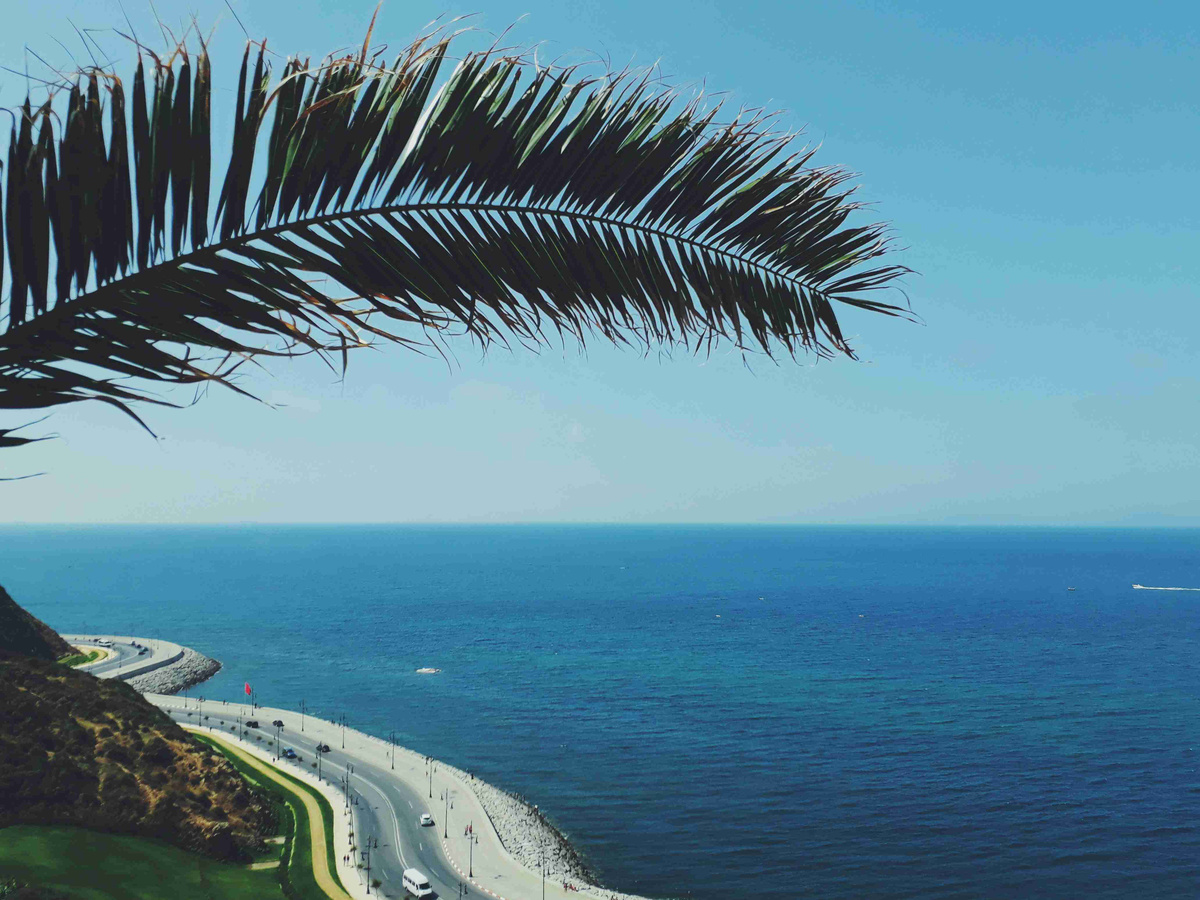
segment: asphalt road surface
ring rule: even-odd
[[[439,898],[458,898],[461,881],[441,850],[442,828],[440,817],[444,803],[435,787],[433,799],[415,792],[387,771],[341,749],[338,744],[330,741],[331,751],[321,756],[322,779],[340,789],[349,771],[349,808],[360,856],[371,838],[370,878],[381,880],[380,897],[403,898],[402,873],[405,868],[417,868],[428,877]],[[204,721],[194,699],[186,710],[164,705],[163,709],[181,724],[200,725],[228,735],[237,734],[239,709],[213,701],[203,703]],[[285,721],[278,749],[292,747],[299,756],[298,760],[279,759],[277,764],[286,771],[290,766],[310,771],[316,758],[317,741],[302,732],[299,715]],[[275,730],[268,719],[259,718],[260,729],[241,728],[252,739],[256,733],[263,737],[260,747],[275,748]],[[335,828],[347,828],[345,791],[342,805],[334,808]],[[357,875],[336,859],[343,879],[352,882]],[[435,818],[434,826],[420,826],[419,817],[427,811]],[[478,893],[472,886],[468,897]]]
[[[459,899],[462,882],[442,851],[442,814],[446,806],[437,787],[432,798],[424,796],[376,765],[342,749],[339,744],[329,740],[331,751],[321,755],[320,771],[323,780],[342,792],[343,803],[334,807],[334,828],[353,828],[361,857],[354,862],[366,863],[362,854],[370,838],[370,880],[381,880],[380,897],[403,898],[402,873],[406,868],[417,868],[427,877],[438,897]],[[299,757],[295,761],[280,757],[276,763],[285,771],[290,767],[313,772],[318,740],[301,731],[300,715],[286,717],[278,748],[275,744],[275,730],[266,716],[259,717],[260,729],[245,728],[242,704],[231,705],[216,701],[199,702],[195,697],[155,697],[161,708],[180,724],[205,727],[231,737],[239,733],[253,741],[255,736],[261,736],[263,749],[293,748]],[[84,647],[95,646],[96,636],[113,641],[109,658],[85,670],[98,677],[109,678],[147,666],[168,656],[175,648],[169,644],[165,649],[152,640],[134,639],[148,651],[142,655],[129,639],[119,640],[112,636],[63,635],[70,643]],[[335,860],[343,880],[352,884],[367,872]],[[435,820],[433,826],[420,826],[420,814],[428,812]],[[465,896],[484,895],[471,886]],[[348,793],[343,786],[348,775]]]
[[[139,655],[139,648],[135,647],[127,640],[113,640],[113,646],[103,648],[110,651],[110,657],[99,663],[87,667],[82,670],[101,678],[110,678],[131,669],[134,664],[140,668],[160,660],[169,654],[161,650],[156,651],[157,642],[138,640],[139,644],[149,649],[145,655]],[[91,636],[81,635],[64,635],[64,638],[74,645],[84,647],[100,647]]]

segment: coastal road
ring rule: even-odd
[[[312,770],[317,745],[323,741],[332,747],[321,761],[321,775],[326,782],[341,790],[342,779],[349,775],[349,800],[335,806],[335,828],[352,828],[362,849],[370,837],[372,842],[370,878],[382,881],[381,896],[403,898],[402,875],[405,868],[416,868],[423,872],[440,898],[458,897],[461,879],[442,849],[441,824],[432,807],[442,807],[440,786],[432,801],[364,755],[345,751],[329,731],[338,726],[308,717],[309,731],[300,731],[300,714],[281,713],[285,726],[279,748],[292,747],[300,758],[296,760],[277,759],[279,767]],[[248,717],[245,705],[174,696],[148,694],[148,698],[181,724],[207,727],[229,737],[241,736],[246,741],[274,749],[274,729],[269,725],[279,711],[260,710]],[[71,644],[83,647],[98,646],[98,640],[112,641],[109,658],[82,668],[99,678],[127,678],[159,667],[179,651],[179,645],[134,637],[103,635],[62,635]],[[367,878],[365,871],[347,867],[338,860],[341,877],[348,883]],[[434,816],[436,826],[420,826],[419,817],[426,812]],[[243,724],[256,716],[262,728],[250,729]]]
[[[335,807],[335,827],[353,827],[359,848],[365,848],[368,837],[379,843],[371,853],[371,879],[381,880],[380,896],[397,898],[404,897],[401,878],[404,868],[414,867],[425,873],[440,898],[457,898],[461,879],[442,849],[442,824],[439,817],[443,807],[435,781],[435,798],[424,797],[383,767],[359,754],[344,751],[329,735],[300,730],[300,717],[297,713],[281,719],[285,724],[279,747],[292,747],[301,759],[291,761],[280,758],[276,764],[286,771],[290,768],[312,771],[311,765],[316,759],[316,745],[323,741],[332,747],[322,758],[321,770],[324,780],[338,788],[349,771],[350,816],[346,815],[345,793],[340,808]],[[151,699],[180,724],[203,726],[232,737],[237,734],[242,706],[211,701],[203,703],[203,719],[198,701],[155,695]],[[255,737],[262,736],[261,747],[274,748],[273,714],[257,712],[260,729],[245,729],[246,716],[241,716],[243,736],[256,744]],[[349,870],[338,861],[343,881],[354,881],[358,870]],[[427,812],[435,817],[435,826],[420,826],[420,815]]]
[[[351,803],[347,810],[344,792],[335,806],[335,838],[348,847],[347,832],[353,827],[357,845],[364,849],[369,836],[379,842],[371,857],[371,878],[382,880],[381,897],[403,897],[401,874],[406,866],[421,869],[440,898],[458,898],[460,884],[466,886],[469,900],[611,900],[613,891],[579,883],[568,889],[556,874],[542,880],[536,865],[524,866],[507,850],[477,794],[470,775],[434,760],[431,766],[423,756],[347,727],[288,710],[260,707],[252,711],[247,704],[185,698],[149,693],[145,697],[182,724],[219,731],[227,737],[240,737],[262,751],[274,751],[275,730],[270,723],[278,718],[284,725],[279,747],[293,747],[302,758],[296,761],[278,760],[278,766],[312,775],[316,744],[321,741],[332,748],[321,760],[322,779],[340,793],[340,779],[348,774]],[[340,866],[348,890],[356,896],[364,896],[361,870]],[[429,813],[437,824],[423,828],[418,822],[421,813]],[[260,729],[245,729],[247,719],[258,720]],[[474,840],[464,833],[470,823]],[[442,792],[449,792],[448,810]]]
[[[162,661],[175,653],[178,649],[177,645],[146,639],[124,636],[92,635],[69,635],[61,635],[68,643],[85,648],[98,647],[97,640],[108,640],[113,642],[112,647],[104,647],[111,653],[107,659],[77,668],[101,678],[132,677],[140,672],[157,667]],[[145,654],[140,654],[140,647],[133,646],[135,642],[148,650]]]
[[[320,762],[323,781],[340,793],[343,776],[349,775],[350,801],[335,804],[335,832],[344,847],[351,829],[362,850],[372,837],[370,878],[382,881],[379,896],[403,898],[402,871],[410,867],[423,871],[440,898],[461,897],[460,886],[472,900],[611,900],[613,892],[584,884],[566,886],[556,874],[542,881],[535,858],[531,866],[518,861],[506,848],[479,797],[473,776],[361,732],[293,711],[259,707],[252,712],[249,704],[149,693],[143,695],[181,724],[209,728],[263,750],[274,750],[273,719],[285,722],[280,747],[293,747],[301,759],[276,761],[285,771],[290,767],[313,776],[318,741],[332,747]],[[112,635],[63,635],[68,641],[85,647],[99,638],[112,641],[114,656],[87,669],[98,677],[123,678],[166,667],[184,655],[185,648],[171,642]],[[349,892],[363,897],[367,873],[352,865],[338,867]],[[430,813],[436,825],[423,827],[418,822],[422,813]],[[262,728],[245,729],[246,719],[257,719]],[[472,838],[464,833],[468,822],[473,828]],[[134,643],[148,648],[143,656]],[[505,828],[513,828],[512,820],[504,820]],[[448,827],[441,821],[449,813]]]

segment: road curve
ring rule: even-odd
[[[323,787],[333,785],[341,802],[342,823],[335,823],[335,842],[343,847],[338,859],[353,846],[364,849],[371,838],[370,879],[381,880],[380,897],[404,897],[400,874],[408,867],[420,868],[441,898],[478,894],[484,900],[644,900],[588,885],[567,886],[555,875],[546,880],[508,853],[465,773],[352,729],[292,711],[147,692],[143,695],[181,724],[202,727],[236,740],[255,751],[267,746],[273,754],[290,745],[298,755],[297,761],[275,758],[275,764],[313,777],[318,742],[332,747],[319,761]],[[85,646],[99,639],[111,640],[114,656],[86,669],[99,677],[128,679],[169,665],[182,657],[185,648],[171,642],[103,635],[63,635],[69,642]],[[341,872],[346,888],[354,896],[366,897],[365,857],[360,855],[354,866]],[[422,813],[430,813],[436,825],[423,827],[418,823]],[[285,722],[278,746],[271,721]],[[262,727],[250,730],[245,723],[255,718]]]
[[[81,647],[96,646],[100,640],[112,641],[112,646],[105,647],[112,654],[106,659],[77,667],[81,671],[103,678],[115,678],[126,680],[166,666],[182,657],[183,649],[180,645],[169,642],[128,636],[63,634],[63,638],[73,645]]]
[[[404,897],[400,874],[409,866],[422,870],[440,898],[460,898],[460,887],[483,900],[608,900],[617,894],[601,889],[566,890],[561,881],[542,880],[538,872],[525,868],[508,854],[473,792],[446,766],[359,732],[297,712],[242,704],[146,693],[147,698],[181,724],[205,728],[272,754],[278,766],[313,778],[317,744],[324,743],[332,748],[320,758],[321,779],[340,798],[342,821],[335,824],[335,838],[344,846],[355,845],[361,852],[372,841],[370,879],[380,878],[379,897]],[[346,889],[356,897],[365,896],[366,870],[341,870]],[[279,759],[278,754],[289,746],[299,755],[297,760]],[[423,827],[418,822],[422,813],[430,813],[436,825]],[[273,721],[283,721],[278,744]],[[475,840],[463,833],[469,823]],[[248,727],[247,721],[258,721],[258,729]]]
[[[336,790],[335,813],[342,814],[334,827],[344,829],[338,836],[346,844],[355,844],[350,835],[357,837],[357,845],[365,849],[368,837],[379,846],[372,850],[370,878],[382,881],[379,896],[403,898],[402,870],[413,866],[427,875],[439,897],[458,897],[459,878],[440,849],[440,832],[418,824],[420,813],[429,811],[419,796],[356,754],[343,752],[339,742],[331,743],[329,734],[297,730],[299,714],[287,714],[279,748],[292,747],[300,758],[292,762],[275,756],[275,711],[257,709],[254,719],[238,705],[161,695],[146,696],[180,724],[201,727],[255,746],[269,748],[279,768],[311,774],[318,743],[330,743],[332,750],[321,759],[321,779]],[[346,888],[357,896],[365,895],[366,871],[355,868],[341,872]],[[246,728],[245,721],[259,721],[260,729]],[[349,795],[345,791],[344,780],[349,774]],[[356,863],[364,862],[361,854]]]

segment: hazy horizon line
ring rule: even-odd
[[[1155,529],[1200,529],[1200,516],[1195,521],[1135,523],[1117,521],[1101,522],[1065,522],[975,521],[971,522],[885,521],[784,522],[774,521],[684,521],[522,520],[481,521],[475,520],[286,521],[280,520],[172,521],[157,522],[101,521],[22,521],[0,522],[0,529],[27,527],[53,528],[58,527],[134,528],[231,527],[462,527],[479,528],[502,527],[617,527],[640,528],[648,527],[701,528],[725,527],[766,528],[940,528],[971,529],[975,528],[1110,529],[1148,530]]]

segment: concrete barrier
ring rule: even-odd
[[[153,639],[157,647],[152,658],[144,661],[134,658],[122,665],[119,672],[107,673],[101,676],[124,681],[165,667],[179,662],[184,656],[184,647],[173,642]],[[150,639],[133,636],[99,635],[61,635],[64,639],[73,644],[93,644],[96,639],[110,640],[116,643],[129,644],[136,641],[145,645]],[[101,660],[91,665],[108,667],[112,660]]]
[[[169,657],[154,661],[143,666],[139,667],[134,666],[128,671],[121,671],[112,677],[117,680],[126,680],[158,670],[178,662],[183,658],[184,652],[182,648]]]

